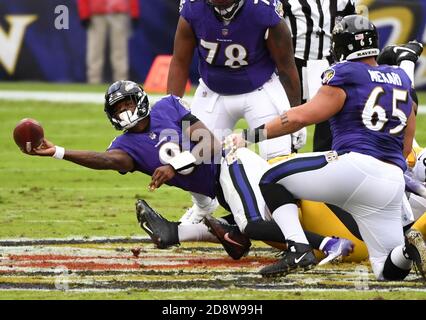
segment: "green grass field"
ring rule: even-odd
[[[187,193],[165,185],[153,193],[148,192],[149,177],[139,173],[123,175],[107,171],[100,172],[80,167],[71,163],[48,158],[32,157],[22,154],[13,141],[12,132],[15,125],[22,118],[28,117],[37,119],[42,123],[46,137],[56,144],[70,149],[91,150],[101,151],[106,149],[111,141],[119,132],[113,129],[104,114],[102,104],[67,104],[27,101],[8,101],[0,99],[0,183],[0,239],[15,238],[58,238],[74,236],[84,237],[103,236],[139,236],[144,235],[137,223],[134,211],[134,203],[137,198],[143,197],[155,208],[171,220],[177,220],[191,204],[190,197]],[[187,292],[183,295],[179,294],[139,292],[109,293],[66,293],[29,291],[25,292],[0,291],[0,299],[36,299],[40,298],[81,299],[96,298],[195,299],[199,296],[197,292]],[[0,83],[0,90],[24,90],[98,92],[104,92],[105,86],[33,84]],[[243,299],[292,299],[301,297],[278,293],[266,295],[262,292],[248,290],[232,293],[235,297]],[[415,298],[426,299],[426,292],[416,295],[366,292],[358,297],[364,298]],[[426,115],[418,115],[417,120],[417,131],[416,138],[420,145],[426,146]],[[348,291],[347,293],[324,294],[328,299],[357,298]],[[202,294],[203,299],[221,299],[227,297],[215,292]],[[310,150],[312,142],[312,128],[309,128],[309,139],[305,151]],[[320,298],[317,293],[304,293],[304,298]],[[426,103],[426,94],[420,94],[420,103]]]
[[[118,293],[70,292],[53,291],[49,292],[19,291],[9,291],[7,294],[7,299],[14,300],[37,300],[41,299],[46,300],[106,300],[110,299],[141,300],[196,300],[198,296],[203,300],[270,300],[392,300],[396,299],[401,300],[411,300],[415,299],[426,300],[426,292],[420,292],[413,298],[413,293],[398,292],[381,292],[372,290],[368,292],[359,292],[355,293],[350,291],[330,292],[323,293],[321,292],[271,292],[265,291],[261,292],[253,290],[241,289],[235,290],[231,290],[211,291],[171,292],[159,292],[143,290],[132,290],[122,293]]]

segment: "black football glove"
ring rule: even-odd
[[[385,64],[390,65],[396,65],[396,53],[393,51],[395,47],[398,47],[395,45],[388,45],[382,49],[376,60],[379,65]]]
[[[413,40],[406,44],[401,46],[393,45],[386,46],[381,52],[377,58],[377,64],[399,65],[399,63],[405,60],[409,60],[417,63],[418,58],[421,54],[423,50],[423,45],[415,40]]]
[[[423,44],[418,42],[415,40],[413,40],[403,46],[405,50],[401,50],[395,62],[399,65],[403,60],[408,60],[413,61],[415,64],[422,53],[423,51]]]

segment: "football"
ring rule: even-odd
[[[22,151],[28,153],[34,148],[36,148],[42,144],[44,136],[44,131],[42,127],[38,121],[29,118],[25,118],[18,122],[13,132],[14,141],[19,147]]]

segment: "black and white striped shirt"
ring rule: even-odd
[[[304,60],[321,60],[331,55],[330,49],[331,43],[331,34],[335,24],[336,19],[340,19],[344,16],[355,13],[355,0],[282,0],[284,11],[284,17],[292,32],[293,46],[295,49],[295,57]]]

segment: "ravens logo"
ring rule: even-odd
[[[324,85],[328,84],[330,80],[334,77],[335,73],[335,70],[330,68],[331,69],[326,70],[323,74],[322,79],[322,84]]]

